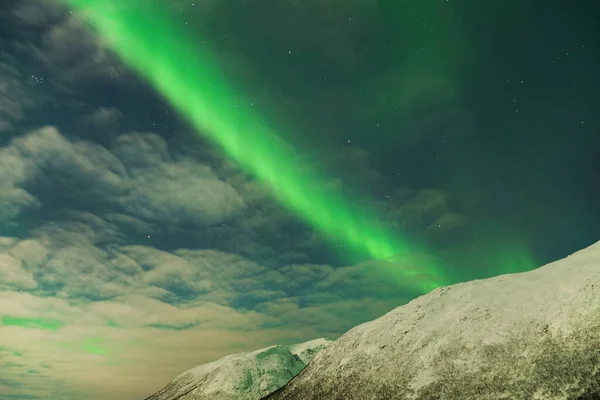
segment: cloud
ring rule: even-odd
[[[21,260],[14,258],[7,254],[0,254],[0,288],[4,288],[13,286],[28,289],[35,288],[36,284],[33,277],[33,274],[24,268]]]
[[[25,84],[26,79],[16,66],[16,60],[12,59],[7,55],[2,55],[0,58],[0,134],[14,130],[14,123],[20,120],[24,117],[26,110],[35,104],[33,92]]]
[[[252,327],[252,318],[226,307],[214,306],[202,306],[191,308],[180,308],[141,296],[128,297],[119,302],[103,302],[79,303],[64,299],[51,298],[13,291],[0,293],[0,314],[24,318],[43,315],[47,319],[56,319],[64,325],[57,331],[29,327],[0,325],[3,348],[11,356],[1,357],[0,366],[12,379],[13,385],[8,393],[19,395],[31,394],[44,398],[60,397],[67,400],[88,393],[98,393],[98,399],[104,398],[123,399],[147,395],[184,369],[226,354],[234,347],[239,346],[246,349],[266,346],[269,340],[281,335],[277,332],[266,336],[256,332],[236,331],[235,326]],[[159,320],[163,325],[180,324],[199,319],[210,321],[211,325],[187,330],[164,329],[149,326]],[[21,372],[31,369],[41,371],[41,376],[34,377]]]
[[[133,133],[120,136],[113,147],[109,149],[88,141],[67,139],[55,127],[44,127],[12,140],[6,147],[0,149],[0,169],[4,174],[5,180],[0,190],[7,193],[2,197],[4,220],[10,221],[20,212],[49,198],[59,199],[67,204],[85,204],[102,208],[118,219],[119,214],[166,226],[175,226],[179,224],[206,225],[215,224],[232,218],[244,208],[244,204],[234,188],[218,178],[211,168],[192,159],[172,156],[164,139],[151,133]]]
[[[33,27],[44,27],[58,20],[65,11],[63,7],[60,6],[56,0],[42,0],[28,1],[26,0],[18,2],[11,10],[11,17],[23,24]]]
[[[0,176],[2,176],[2,182],[0,185],[0,222],[7,224],[13,224],[16,218],[22,211],[39,206],[39,202],[37,198],[25,190],[22,186],[26,181],[32,177],[32,169],[30,164],[19,153],[16,149],[9,146],[10,147],[0,148]]]
[[[84,24],[82,20],[72,15],[52,27],[42,36],[40,48],[35,49],[38,56],[56,73],[57,77],[69,82],[109,77],[113,79],[120,77],[125,74],[125,69],[121,62],[111,55],[107,50]]]
[[[297,216],[274,199],[268,188],[244,174],[233,164],[207,152],[204,148],[190,144],[186,149],[188,156],[209,159],[216,173],[235,188],[245,206],[242,214],[225,225],[213,225],[205,232],[189,231],[190,235],[198,238],[199,242],[205,241],[223,250],[235,252],[256,260],[266,261],[271,265],[283,265],[319,262],[326,258],[329,263],[341,263],[331,256],[334,243],[329,242]],[[366,210],[372,210],[394,230],[401,232],[408,238],[425,238],[429,240],[443,241],[447,234],[463,227],[467,222],[466,218],[455,210],[450,194],[434,188],[402,188],[378,170],[372,156],[368,151],[358,148],[345,148],[336,152],[321,151],[313,154],[318,161],[313,163],[303,160],[308,174],[318,171],[326,178],[332,191],[337,191]],[[307,158],[311,153],[298,150],[299,156]]]
[[[18,215],[27,210],[39,207],[40,203],[35,197],[23,189],[16,186],[10,183],[6,183],[5,185],[0,186],[0,221],[8,226],[15,226]],[[0,172],[2,169],[0,166]]]
[[[36,40],[28,40],[18,44],[19,48],[44,65],[45,69],[49,75],[47,80],[51,81],[56,88],[74,83],[88,83],[100,79],[118,79],[128,75],[126,69],[120,61],[108,51],[106,47],[89,28],[81,17],[68,11],[62,4],[54,0],[44,0],[42,1],[24,1],[14,7],[11,15],[23,26],[36,29],[40,33]]]
[[[428,188],[414,189],[402,188],[393,190],[381,200],[377,201],[377,206],[382,212],[393,227],[401,231],[420,235],[424,234],[429,236],[447,232],[463,226],[466,222],[466,218],[462,215],[453,211],[450,203],[448,194],[440,190]]]
[[[0,40],[4,51],[0,55],[0,133],[15,134],[15,125],[23,119],[27,112],[52,100],[53,106],[66,104],[63,94],[82,90],[78,85],[92,83],[101,79],[115,80],[128,76],[122,63],[108,51],[81,19],[69,12],[56,0],[25,0],[17,2],[8,2],[0,13],[0,25],[6,26],[11,34]]]
[[[0,238],[0,246],[4,276],[11,276],[0,290],[0,331],[3,355],[0,366],[11,377],[9,393],[46,398],[56,396],[69,400],[85,393],[103,393],[99,398],[125,399],[149,394],[182,370],[233,352],[255,349],[276,343],[291,343],[322,336],[334,336],[358,322],[372,318],[405,300],[402,296],[391,294],[393,284],[375,277],[376,272],[363,265],[338,268],[324,265],[291,265],[275,271],[237,255],[213,250],[180,249],[168,252],[145,246],[93,243],[99,239],[86,231],[85,224],[62,225],[55,223],[39,229],[29,239]],[[387,296],[376,296],[382,289]]]
[[[217,310],[210,314],[213,320],[221,307],[233,307],[251,313],[277,297],[301,310],[305,307],[351,299],[379,298],[383,300],[398,300],[397,292],[405,283],[388,281],[381,272],[381,268],[372,263],[336,268],[325,265],[295,265],[285,266],[276,271],[234,254],[211,250],[199,250],[181,249],[169,252],[145,246],[111,245],[105,248],[97,246],[75,231],[66,230],[61,233],[56,228],[39,230],[38,236],[23,240],[4,240],[3,263],[15,266],[28,278],[14,284],[12,288],[26,289],[33,296],[43,295],[71,301],[83,300],[105,305],[125,303],[137,309],[155,310],[139,320],[141,324],[197,325],[203,322],[187,310],[202,307],[205,315],[209,310]],[[267,315],[268,318],[277,318],[280,322],[295,325],[296,314]],[[106,316],[120,324],[127,324],[128,315],[123,319],[114,314]],[[324,318],[313,321],[312,325],[317,327]],[[404,266],[397,260],[392,267],[397,268]],[[36,281],[30,285],[32,276]],[[58,314],[49,317],[57,318]]]
[[[231,186],[218,178],[211,168],[191,159],[176,159],[169,154],[164,139],[156,135],[142,134],[131,134],[119,137],[114,151],[128,168],[128,173],[132,183],[130,192],[121,201],[128,213],[151,221],[182,223],[186,221],[193,223],[214,224],[230,218],[243,209],[243,201]]]
[[[81,120],[83,127],[87,130],[92,129],[100,131],[105,135],[115,133],[118,129],[120,122],[124,119],[124,115],[118,108],[102,106],[95,109],[91,112],[83,117]]]
[[[54,247],[67,245],[84,246],[90,244],[98,245],[114,243],[119,243],[121,238],[118,227],[91,213],[80,211],[61,210],[55,214],[60,218],[53,222],[46,222],[40,227],[31,230],[30,235],[37,237],[45,243]]]

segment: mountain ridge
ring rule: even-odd
[[[328,345],[329,341],[323,338],[319,338],[303,343],[292,345],[276,345],[246,353],[239,353],[228,355],[212,362],[200,365],[190,369],[178,375],[159,391],[144,400],[256,400],[282,386],[300,372],[316,353]]]
[[[389,312],[380,318],[356,326],[319,353],[303,371],[281,388],[266,396],[261,400],[319,400],[470,399],[585,399],[600,398],[600,241],[567,257],[531,271],[471,281],[437,289]]]

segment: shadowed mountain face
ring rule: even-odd
[[[179,375],[158,392],[145,400],[255,400],[281,387],[302,370],[314,356],[319,351],[327,346],[329,342],[324,339],[317,339],[307,342],[291,346],[274,346],[249,353],[233,354],[210,363],[198,366]]]
[[[307,368],[288,384],[263,400],[301,400],[486,399],[600,399],[600,242],[563,259],[529,272],[472,281],[438,289],[390,312],[378,319],[355,327],[316,356]]]

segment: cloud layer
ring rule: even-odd
[[[266,190],[224,163],[204,162],[192,153],[177,151],[161,136],[146,132],[122,133],[107,146],[63,134],[56,127],[46,126],[16,136],[0,149],[0,169],[5,179],[1,187],[3,206],[0,221],[6,231],[17,230],[20,221],[30,218],[31,224],[27,233],[0,238],[0,332],[3,356],[0,367],[11,372],[0,384],[14,396],[76,398],[98,392],[98,398],[124,399],[148,394],[180,371],[229,353],[324,336],[335,337],[358,322],[371,319],[408,300],[411,282],[391,280],[393,269],[416,269],[428,262],[428,255],[348,266],[293,262],[300,248],[308,254],[321,246],[309,228],[293,229],[301,224],[270,199]],[[446,198],[435,190],[394,191],[380,206],[394,220],[420,231],[438,223],[449,213]],[[191,227],[233,241],[234,246],[154,246],[151,241],[154,234],[185,231]],[[282,240],[270,245],[274,254],[279,250],[277,261],[265,256],[262,235]],[[131,240],[130,230],[143,235],[143,240]],[[103,382],[113,382],[109,394]],[[294,241],[305,236],[306,243]]]
[[[106,248],[93,244],[93,237],[54,227],[25,240],[2,238],[0,303],[2,350],[1,368],[10,372],[3,383],[17,396],[31,395],[46,398],[59,395],[66,400],[88,393],[98,393],[98,399],[108,397],[118,399],[147,394],[182,370],[234,351],[257,348],[278,342],[288,343],[322,335],[337,336],[358,320],[372,318],[405,299],[392,294],[393,285],[378,279],[376,274],[360,265],[336,269],[322,265],[289,265],[276,272],[236,255],[212,250],[181,249],[170,253],[145,246],[110,246]],[[380,288],[379,296],[368,295],[373,285]]]
[[[243,209],[244,203],[232,187],[218,178],[210,168],[190,159],[177,159],[170,155],[164,139],[154,134],[134,133],[120,136],[111,150],[90,142],[67,139],[54,127],[45,127],[15,139],[1,150],[0,167],[6,180],[1,189],[7,193],[2,197],[6,203],[3,208],[5,220],[17,218],[19,213],[38,203],[40,198],[54,197],[67,202],[84,201],[127,214],[148,223],[175,224],[185,221],[199,225],[219,223],[230,218]]]

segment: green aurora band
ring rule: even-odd
[[[298,161],[294,149],[281,140],[250,104],[244,104],[242,96],[225,83],[217,60],[207,49],[199,48],[182,24],[169,17],[168,11],[157,2],[142,0],[130,0],[123,2],[104,0],[63,0],[66,4],[82,14],[101,37],[125,63],[144,77],[167,99],[176,110],[186,117],[198,131],[203,133],[243,168],[272,190],[273,194],[282,204],[302,218],[331,241],[342,246],[347,257],[353,262],[369,259],[385,259],[395,256],[408,257],[423,250],[387,227],[375,213],[367,211],[367,207],[346,200],[329,188],[327,180],[315,172],[307,172],[308,166]],[[401,285],[423,293],[452,282],[434,261],[415,269],[403,269],[399,263],[390,263],[389,274]]]
[[[56,331],[62,328],[65,324],[58,320],[54,319],[31,317],[19,317],[7,315],[2,315],[0,319],[0,326],[13,326],[25,328],[30,329],[39,329],[52,331]]]

